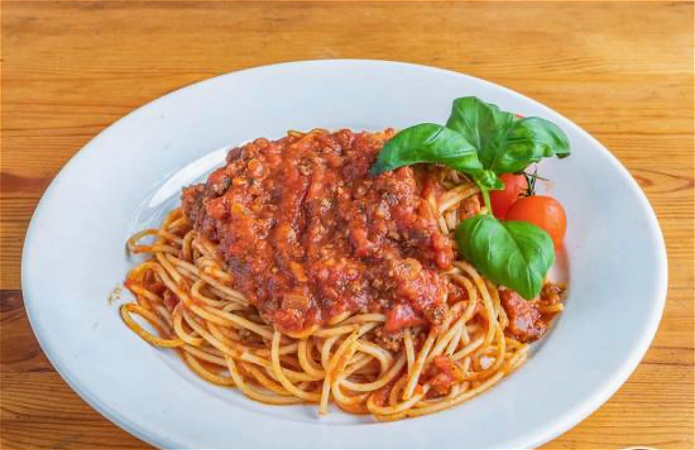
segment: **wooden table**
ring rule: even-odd
[[[244,68],[290,60],[353,57],[408,61],[452,69],[496,82],[530,96],[564,114],[598,138],[625,164],[646,192],[659,217],[668,245],[670,275],[667,308],[655,341],[638,369],[612,399],[578,426],[544,447],[549,448],[622,448],[636,444],[664,448],[693,448],[693,28],[693,3],[400,3],[265,3],[2,3],[2,226],[1,325],[1,448],[106,448],[146,446],[93,411],[60,378],[41,351],[31,331],[24,311],[20,282],[20,257],[26,227],[41,195],[60,168],[95,135],[133,109],[172,90],[209,77]]]

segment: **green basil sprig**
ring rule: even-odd
[[[545,157],[555,156],[563,158],[571,154],[567,137],[556,125],[538,117],[520,118],[473,96],[455,99],[446,126],[428,123],[416,125],[402,130],[386,143],[370,171],[375,175],[382,172],[417,163],[433,163],[442,164],[467,174],[480,188],[489,213],[464,220],[457,228],[455,234],[462,255],[492,281],[509,287],[528,300],[539,295],[544,277],[555,258],[552,240],[544,230],[527,222],[501,222],[490,214],[489,190],[505,188],[498,175],[520,171]]]
[[[455,100],[446,127],[458,132],[476,147],[479,158],[484,167],[499,175],[524,170],[529,164],[538,162],[544,157],[556,156],[563,158],[570,154],[569,143],[565,134],[555,124],[537,117],[519,118],[512,113],[501,111],[497,106],[486,103],[475,97],[463,97]]]
[[[529,223],[519,221],[501,222],[488,213],[464,220],[456,229],[455,236],[459,245],[459,249],[467,260],[472,261],[480,272],[497,283],[510,287],[526,299],[531,299],[537,296],[541,289],[544,277],[555,259],[554,245],[549,235],[542,229]]]

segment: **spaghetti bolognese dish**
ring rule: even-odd
[[[126,242],[130,253],[150,255],[128,273],[125,284],[136,300],[121,306],[120,313],[126,325],[151,345],[176,350],[191,370],[210,383],[237,388],[252,400],[275,405],[313,403],[325,415],[331,403],[350,413],[368,414],[385,421],[430,414],[458,405],[492,387],[528,360],[530,344],[544,335],[553,316],[563,310],[564,286],[545,279],[565,231],[564,211],[555,200],[532,192],[537,175],[527,168],[548,156],[567,156],[569,147],[564,133],[543,119],[518,117],[471,97],[456,100],[447,125],[420,124],[397,133],[390,129],[379,132],[326,131],[290,132],[279,140],[258,139],[229,151],[225,165],[212,172],[204,183],[183,188],[181,207],[171,211],[159,228],[142,230]]]

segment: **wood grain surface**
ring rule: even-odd
[[[662,448],[693,448],[693,354],[693,192],[693,3],[242,3],[157,3],[2,2],[1,187],[1,362],[1,448],[106,448],[147,447],[93,411],[65,384],[42,353],[29,326],[21,296],[20,259],[25,231],[38,200],[59,169],[88,141],[120,117],[139,106],[174,89],[216,75],[245,68],[284,61],[324,58],[368,58],[407,61],[451,69],[494,81],[539,100],[573,120],[603,142],[635,176],[657,212],[667,242],[670,274],[666,311],[654,343],[634,374],[615,396],[583,422],[544,448],[621,448],[638,445]]]

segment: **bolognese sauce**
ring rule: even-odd
[[[374,176],[368,172],[385,141],[393,135],[392,129],[381,133],[354,133],[346,129],[333,133],[317,130],[304,135],[292,134],[275,141],[260,139],[230,150],[225,166],[214,171],[205,183],[184,188],[182,199],[182,211],[197,232],[214,244],[233,279],[233,286],[244,294],[259,310],[264,320],[285,332],[298,332],[354,312],[376,312],[386,314],[385,331],[395,331],[406,326],[440,323],[447,312],[447,297],[461,295],[444,274],[454,256],[450,240],[438,227],[434,215],[423,194],[425,190],[438,189],[437,181],[426,172],[406,167]]]

